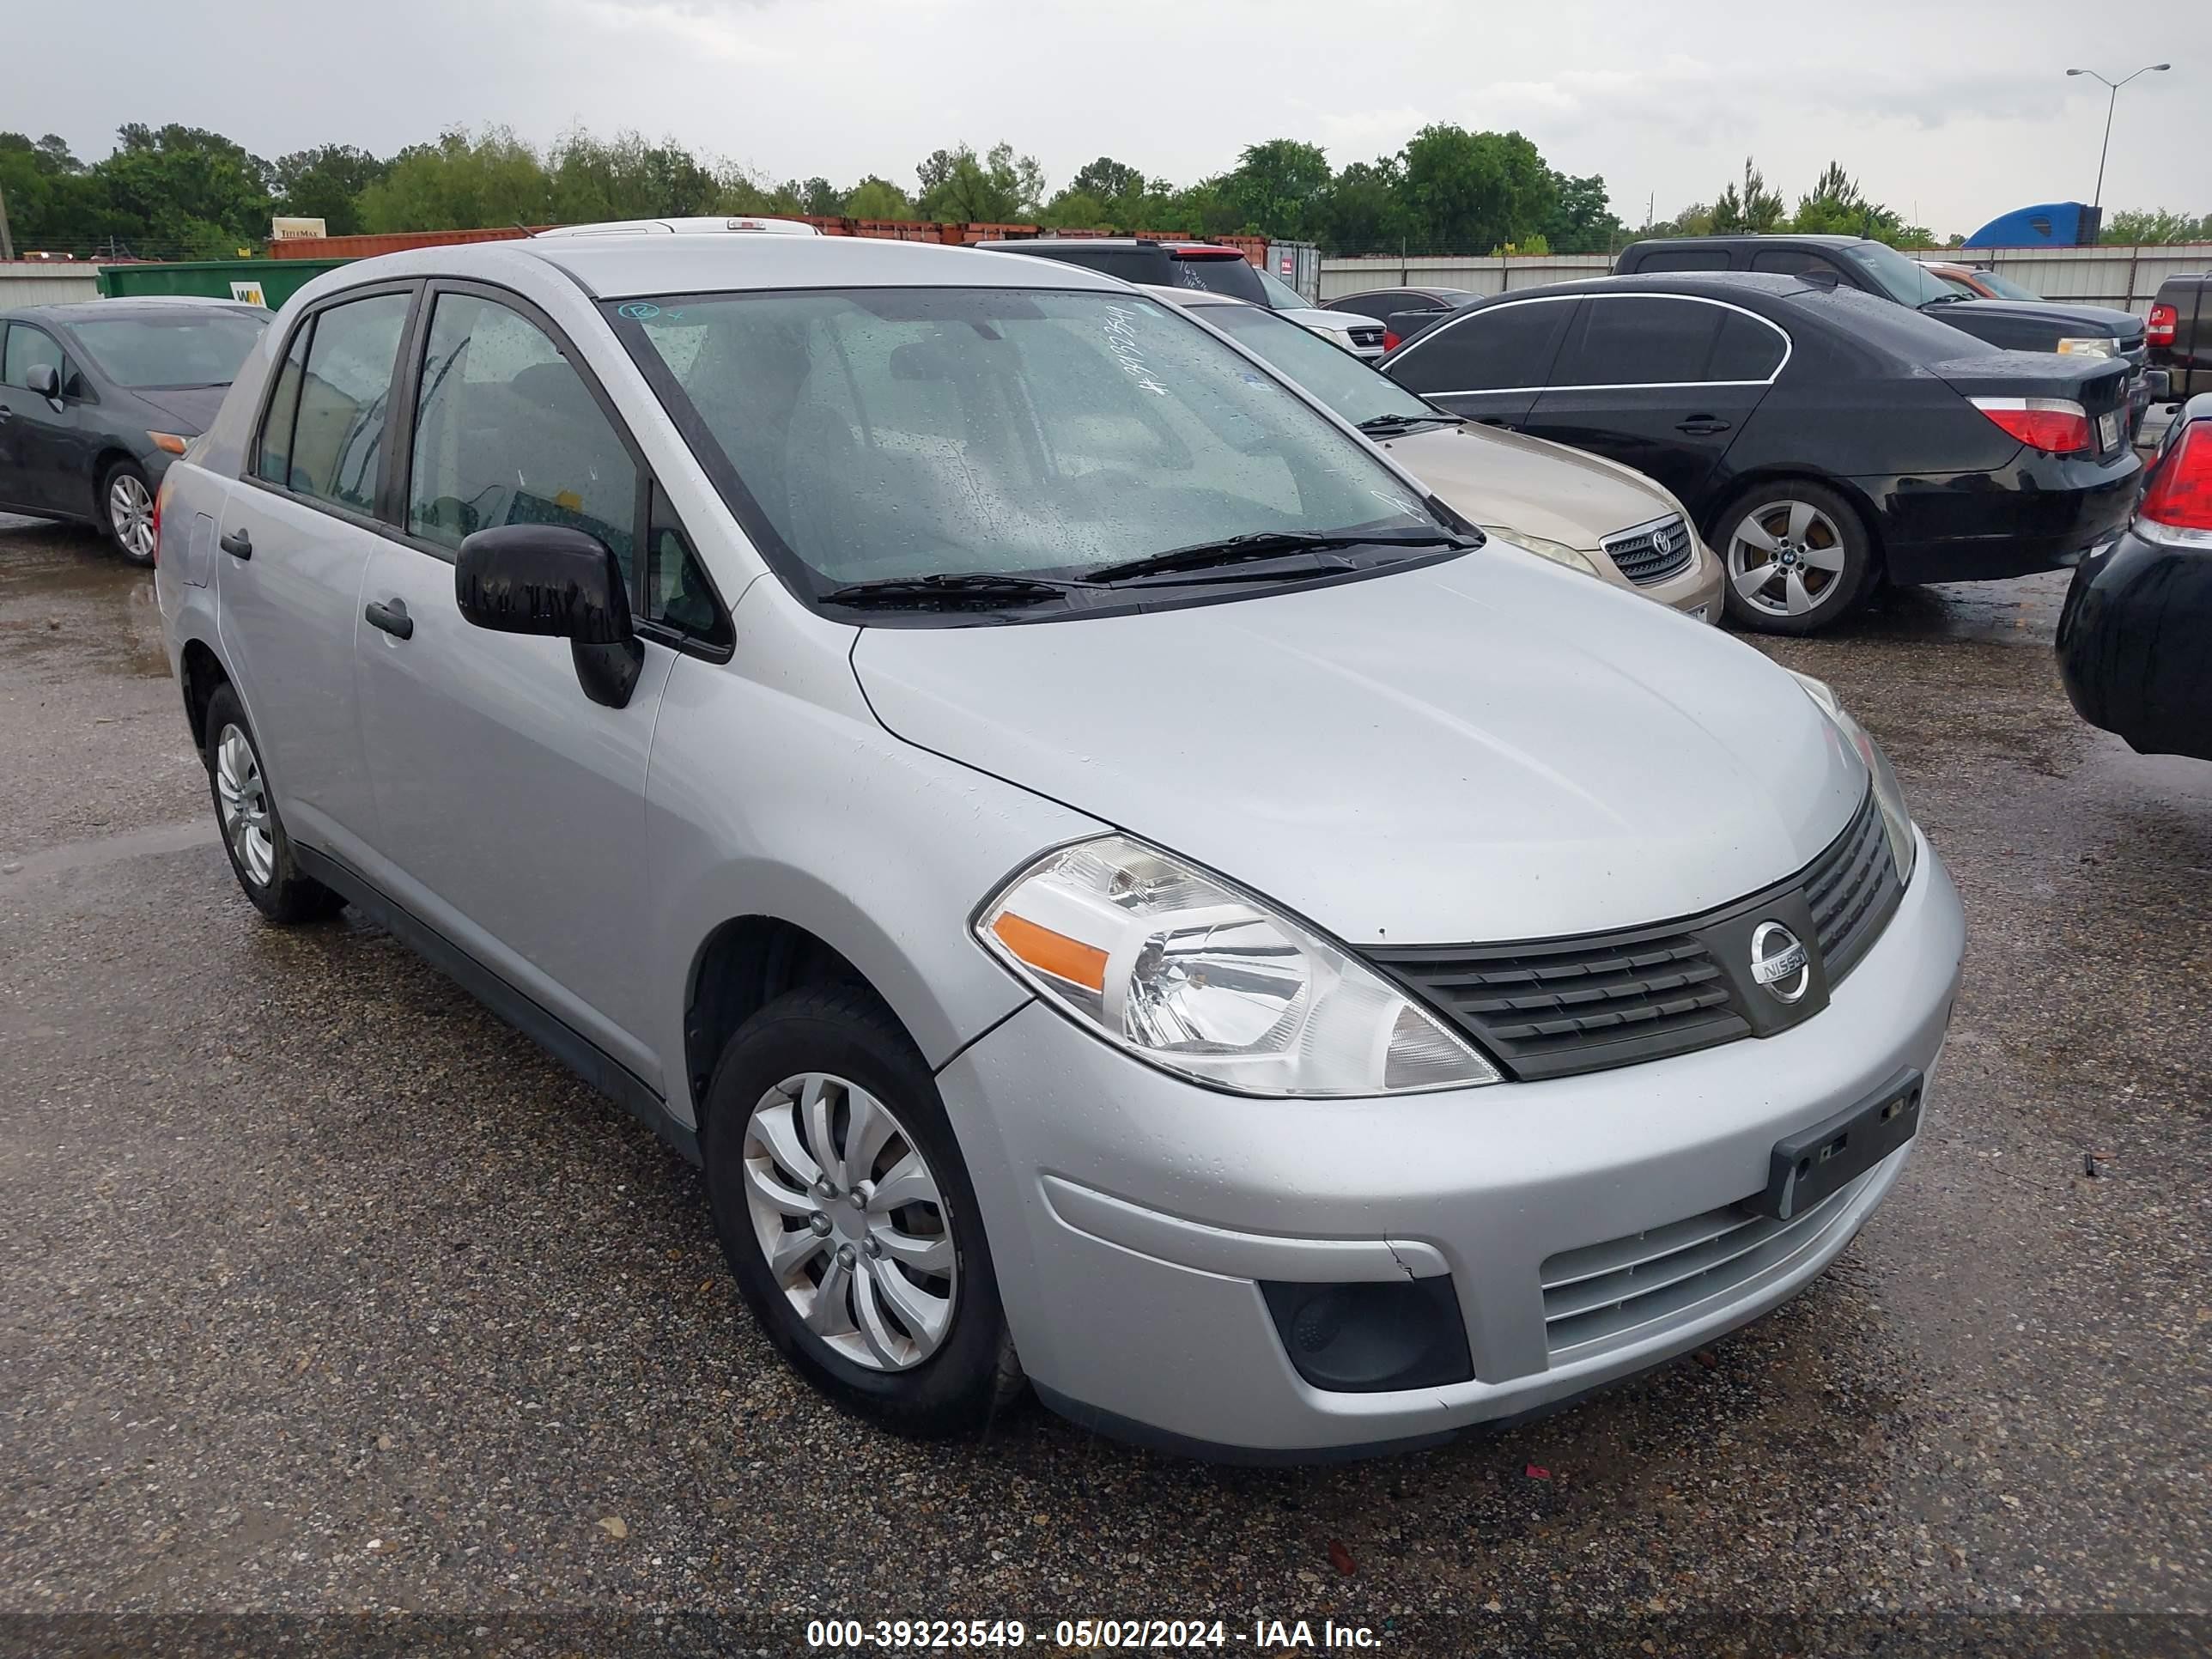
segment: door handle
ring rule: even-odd
[[[410,639],[415,626],[402,599],[395,598],[386,603],[371,602],[365,607],[364,617],[370,624],[402,641]]]
[[[219,537],[218,544],[225,552],[241,561],[249,560],[252,555],[252,546],[249,532],[244,526]]]
[[[1731,422],[1708,416],[1697,416],[1677,423],[1677,430],[1690,435],[1713,435],[1730,429]]]

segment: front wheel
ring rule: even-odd
[[[155,557],[154,495],[144,471],[135,462],[125,460],[111,466],[101,484],[102,525],[109,538],[125,559],[135,564],[151,565]]]
[[[1730,506],[1722,515],[1711,544],[1721,550],[1726,570],[1725,605],[1729,616],[1741,626],[1760,631],[1802,635],[1826,628],[1856,611],[1874,591],[1880,571],[1869,534],[1856,511],[1836,491],[1808,481],[1786,480],[1759,487]]]
[[[771,1340],[793,1366],[830,1398],[903,1434],[935,1437],[981,1428],[1020,1386],[974,1192],[929,1069],[887,1009],[862,987],[801,989],[780,999],[748,1020],[726,1046],[708,1091],[701,1150],[716,1231],[744,1300]]]

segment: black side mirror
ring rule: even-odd
[[[52,364],[40,363],[30,367],[26,376],[26,384],[28,390],[57,404],[62,399],[58,373]]]
[[[634,629],[626,585],[614,553],[599,539],[580,530],[560,526],[524,524],[497,526],[473,532],[462,541],[456,561],[455,590],[458,606],[469,623],[495,631],[569,639],[580,684],[591,700],[612,708],[626,707],[642,667],[643,650]]]

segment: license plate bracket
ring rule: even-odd
[[[2119,416],[2113,412],[2108,412],[2098,416],[2098,428],[2100,453],[2109,451],[2118,447],[2119,442]]]
[[[1767,1188],[1751,1206],[1774,1218],[1787,1220],[1804,1212],[1868,1171],[1911,1139],[1918,1128],[1923,1079],[1912,1071],[1887,1086],[1875,1097],[1773,1144]]]

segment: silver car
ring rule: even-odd
[[[1105,275],[964,250],[845,239],[670,234],[447,246],[361,261],[315,278],[287,307],[161,494],[158,595],[184,704],[245,895],[279,924],[356,906],[702,1161],[716,1226],[744,1297],[789,1361],[836,1400],[910,1433],[971,1429],[1023,1385],[1083,1423],[1216,1455],[1280,1456],[1415,1443],[1577,1395],[1706,1341],[1791,1296],[1833,1260],[1899,1179],[1943,1040],[1963,948],[1961,907],[1878,749],[1829,694],[1714,630],[1540,561],[1504,556],[1345,422],[1186,317]]]

